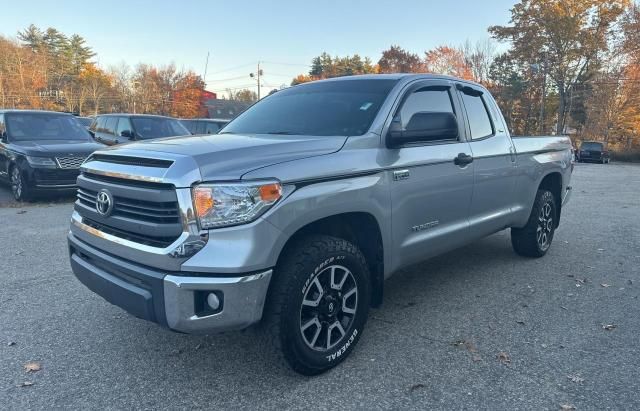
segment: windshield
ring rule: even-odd
[[[221,134],[288,134],[318,136],[350,136],[361,135],[367,132],[377,113],[392,87],[396,84],[397,80],[379,79],[375,80],[345,80],[310,83],[279,91],[252,106],[225,127]]]
[[[182,136],[190,135],[191,133],[177,120],[169,118],[155,117],[132,117],[131,120],[133,124],[136,134],[139,139],[152,139],[165,137]]]
[[[78,122],[76,118],[70,115],[45,113],[8,113],[6,116],[6,125],[9,138],[13,141],[40,140],[91,140],[91,136],[85,128]]]
[[[581,144],[581,150],[603,151],[603,145],[602,143],[594,142],[586,142]]]
[[[92,118],[84,117],[76,117],[79,123],[85,127],[89,127],[92,124],[93,120]]]

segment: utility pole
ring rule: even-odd
[[[250,73],[250,77],[256,79],[257,81],[257,99],[260,100],[261,94],[261,85],[260,80],[263,75],[263,72],[261,68],[260,70],[260,62],[258,61],[257,69],[257,73]]]
[[[206,88],[206,79],[208,67],[208,64],[210,53],[208,50],[207,54],[205,66],[204,70],[204,74],[202,78],[204,85],[205,90]]]

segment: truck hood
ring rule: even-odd
[[[178,137],[172,137],[148,141],[136,142],[101,150],[101,153],[153,158],[157,156],[161,158],[164,153],[174,156],[183,156],[192,158],[199,169],[202,180],[237,180],[249,171],[284,162],[333,153],[340,150],[347,138],[343,136],[331,136],[261,135],[220,134],[216,135],[201,135]]]
[[[91,140],[82,141],[76,140],[27,140],[23,141],[11,142],[12,148],[26,155],[33,156],[62,157],[60,156],[87,156],[93,152],[104,147],[104,145],[95,142]]]

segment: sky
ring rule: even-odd
[[[457,46],[468,40],[474,42],[488,40],[487,26],[508,24],[514,0],[383,0],[353,0],[314,2],[283,0],[266,1],[166,0],[116,0],[98,3],[70,0],[32,0],[28,1],[0,0],[2,15],[1,35],[11,37],[32,23],[41,28],[54,27],[67,35],[78,34],[84,37],[97,54],[96,61],[102,68],[125,63],[133,67],[140,62],[162,65],[174,62],[179,69],[190,69],[203,76],[208,53],[210,54],[205,81],[209,90],[221,93],[227,88],[255,88],[255,82],[248,74],[256,71],[260,61],[263,72],[263,93],[290,82],[297,74],[308,72],[311,59],[323,52],[343,56],[357,53],[376,62],[384,49],[396,44],[423,57],[424,51],[444,44]]]

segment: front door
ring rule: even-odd
[[[454,114],[458,120],[459,136],[454,139],[437,138],[416,144],[385,150],[389,181],[391,188],[393,253],[391,272],[411,263],[418,262],[464,243],[468,225],[467,219],[473,186],[473,162],[455,160],[459,157],[471,159],[469,145],[465,140],[465,130],[460,112],[461,108],[451,82],[442,80],[419,81],[407,89],[394,113],[395,119],[399,114],[403,130],[414,113],[429,112],[449,112]]]

